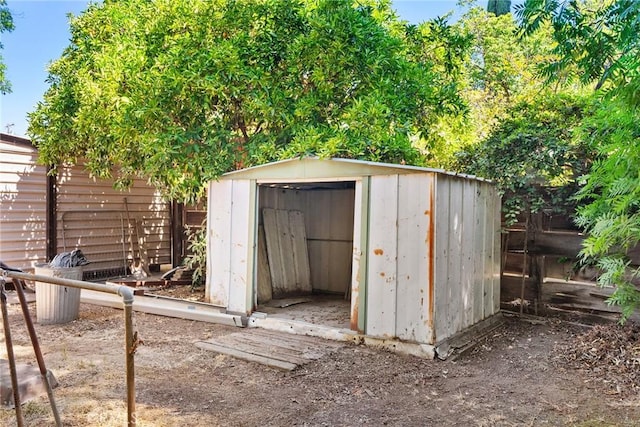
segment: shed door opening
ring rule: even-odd
[[[273,316],[342,328],[350,328],[350,318],[355,192],[355,181],[333,182],[259,184],[258,203],[258,268],[255,291],[258,310]]]

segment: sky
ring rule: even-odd
[[[47,64],[60,57],[64,49],[69,43],[68,13],[80,14],[90,2],[83,0],[8,0],[7,4],[13,16],[15,27],[14,31],[0,34],[0,42],[5,46],[0,52],[7,67],[7,76],[12,86],[12,93],[0,97],[0,132],[13,134],[19,136],[26,136],[27,122],[27,113],[33,111],[47,89]],[[393,5],[401,18],[415,24],[440,16],[456,9],[457,0],[393,0]],[[487,1],[481,0],[479,4],[484,6]]]

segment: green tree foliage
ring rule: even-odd
[[[578,199],[587,203],[579,209],[577,223],[590,232],[584,244],[582,254],[585,262],[594,262],[604,272],[597,280],[602,286],[615,286],[616,290],[609,302],[621,305],[624,320],[640,307],[640,293],[634,284],[640,276],[640,267],[633,266],[628,255],[629,250],[640,244],[640,110],[632,109],[620,101],[604,101],[598,113],[584,122],[580,137],[591,145],[598,153],[598,158],[586,179],[586,183],[578,194]]]
[[[503,199],[503,212],[507,224],[513,224],[521,213],[538,212],[544,209],[561,209],[564,201],[570,199],[577,189],[579,178],[588,171],[593,153],[589,145],[574,137],[575,130],[579,127],[584,117],[590,115],[593,109],[591,99],[577,96],[545,94],[539,98],[517,104],[485,140],[465,151],[458,153],[459,169],[465,172],[489,178],[496,182],[501,194],[506,195]],[[568,206],[571,213],[574,207]]]
[[[578,77],[583,83],[596,82],[596,90],[604,87],[612,91],[614,95],[627,99],[633,105],[640,105],[640,44],[637,39],[640,32],[640,2],[632,0],[526,0],[524,4],[516,7],[516,13],[522,22],[522,34],[529,35],[536,32],[543,26],[550,24],[553,29],[553,36],[557,44],[555,48],[556,60],[548,62],[544,68],[546,76],[551,79],[571,66],[576,67]]]
[[[496,16],[479,7],[471,9],[455,24],[448,31],[458,38],[467,42],[467,49],[462,51],[457,78],[462,97],[468,107],[468,114],[464,116],[451,116],[441,118],[434,129],[447,144],[432,144],[433,159],[430,164],[437,167],[456,168],[455,153],[460,150],[465,150],[488,137],[490,133],[502,120],[508,118],[511,110],[520,104],[529,102],[541,96],[542,91],[546,91],[545,80],[536,73],[536,64],[550,59],[553,41],[549,30],[537,32],[533,38],[521,39],[517,36],[518,27],[511,14]],[[554,86],[549,92],[556,91]]]
[[[577,197],[587,205],[579,210],[578,223],[590,233],[582,252],[585,262],[595,262],[604,271],[598,281],[603,285],[614,285],[617,289],[609,301],[622,306],[624,320],[640,307],[640,291],[636,285],[640,270],[632,264],[627,251],[640,243],[640,133],[638,108],[640,101],[640,2],[628,0],[586,1],[528,0],[517,11],[523,22],[523,34],[530,35],[549,22],[552,27],[558,59],[548,63],[545,68],[547,77],[551,79],[569,67],[575,67],[582,82],[595,82],[595,90],[603,90],[607,97],[598,113],[585,122],[582,138],[590,142],[600,157],[586,178],[586,184]]]
[[[487,4],[487,12],[495,14],[493,15],[499,16],[510,13],[511,7],[511,0],[489,0]]]
[[[6,4],[6,0],[0,0],[0,34],[4,32],[11,32],[14,28],[13,18],[9,9]],[[0,53],[0,94],[6,94],[11,92],[11,86],[9,82],[6,77],[6,66],[3,61],[2,55]],[[0,51],[3,47],[2,42],[0,44]]]
[[[308,154],[421,164],[421,155],[411,144],[417,135],[429,135],[431,125],[439,116],[458,112],[462,106],[448,76],[428,58],[417,58],[387,1],[352,2],[348,0],[259,0],[245,1],[223,0],[104,0],[71,21],[71,43],[60,58],[50,66],[49,89],[30,117],[29,134],[38,146],[42,161],[51,164],[84,160],[91,173],[103,177],[115,176],[125,185],[133,175],[144,174],[172,199],[193,200],[201,196],[206,182],[229,170],[289,157]]]

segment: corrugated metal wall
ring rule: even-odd
[[[368,258],[366,300],[366,334],[384,338],[397,338],[424,343],[432,343],[432,270],[433,212],[433,189],[435,177],[433,173],[400,175],[383,175],[371,177],[370,192]]]
[[[31,271],[36,263],[46,262],[46,168],[36,164],[37,152],[34,148],[26,144],[13,143],[8,141],[0,141],[0,259],[8,265],[26,270]]]
[[[442,174],[429,173],[422,174],[375,176],[371,178],[371,198],[369,210],[369,224],[366,334],[384,338],[397,337],[405,340],[435,344],[496,313],[499,309],[499,288],[500,202],[492,185],[485,182]]]
[[[57,176],[57,253],[79,248],[92,263],[85,267],[85,277],[94,278],[122,274],[128,263],[127,259],[138,257],[139,249],[146,249],[150,264],[171,264],[171,222],[169,204],[161,199],[159,194],[142,179],[136,179],[131,188],[125,191],[119,191],[113,188],[112,181],[92,179],[81,166],[61,169]]]
[[[470,180],[448,175],[439,175],[436,184],[435,261],[435,309],[436,341],[446,338],[498,312],[500,307],[500,200],[493,185],[482,181]]]
[[[331,189],[326,188],[320,189],[293,190],[278,187],[260,186],[259,195],[260,209],[265,208],[296,210],[300,211],[304,214],[309,255],[312,286],[314,290],[340,293],[344,293],[351,284],[351,263],[353,248],[353,229],[355,189],[351,188]]]

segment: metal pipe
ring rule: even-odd
[[[44,360],[33,323],[30,315],[29,310],[23,289],[23,281],[19,279],[13,280],[16,284],[15,288],[19,299],[25,321],[39,368],[42,379],[45,385],[50,404],[57,427],[61,427],[62,423],[60,417],[55,401],[50,380],[49,373],[46,368]]]
[[[136,347],[139,341],[136,333],[133,329],[133,308],[134,294],[130,287],[122,285],[104,284],[88,282],[78,280],[55,277],[38,275],[5,270],[0,267],[0,276],[24,280],[41,282],[70,287],[91,290],[119,295],[123,299],[125,319],[125,333],[127,385],[128,426],[136,426],[135,403],[135,381],[134,358]],[[8,334],[8,321],[5,321],[5,336],[10,337]],[[3,316],[6,309],[6,297],[3,296]],[[10,338],[7,338],[7,346],[10,342]],[[18,427],[23,427],[20,423]]]
[[[0,302],[4,328],[4,332],[10,370],[11,380],[13,391],[15,412],[16,410],[17,427],[24,427],[24,422],[21,405],[15,360],[9,322],[7,306],[7,298],[4,287],[5,283],[4,277],[0,277]]]
[[[124,302],[129,301],[133,302],[133,292],[129,287],[122,285],[107,284],[87,282],[79,280],[55,277],[31,274],[20,272],[8,271],[0,269],[0,273],[5,274],[6,276],[23,280],[42,282],[65,286],[76,288],[85,289],[114,294],[122,296]]]
[[[126,358],[126,372],[127,390],[128,426],[136,426],[135,396],[135,378],[134,359],[137,343],[137,333],[134,333],[132,315],[133,311],[132,302],[125,302],[124,306],[125,324],[125,336]]]

